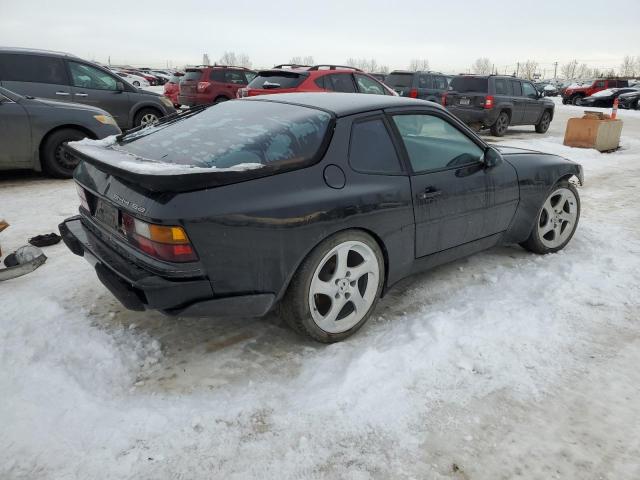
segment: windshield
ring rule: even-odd
[[[412,73],[390,73],[386,78],[385,83],[392,87],[410,87],[412,83],[413,75]]]
[[[452,79],[449,89],[460,93],[473,92],[485,93],[488,92],[488,79],[486,78],[477,77],[457,76]]]
[[[237,100],[223,103],[206,109],[187,118],[167,124],[141,130],[124,137],[122,143],[112,147],[140,158],[168,164],[204,168],[256,168],[269,165],[292,165],[311,160],[321,148],[332,117],[326,112],[304,107],[272,102]]]

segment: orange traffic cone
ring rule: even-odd
[[[614,100],[612,112],[611,117],[611,119],[616,119],[617,115],[619,101],[617,96]]]

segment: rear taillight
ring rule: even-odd
[[[148,223],[122,212],[122,227],[126,236],[130,243],[149,255],[158,259],[173,262],[187,262],[196,261],[198,257],[192,247],[184,229],[178,226],[167,226]]]
[[[447,102],[447,93],[443,93],[442,96],[441,102],[442,106],[446,106]]]
[[[494,97],[490,95],[487,95],[485,99],[484,108],[487,109],[492,109],[494,106]]]
[[[246,88],[239,88],[237,92],[237,98],[243,98],[248,96],[248,89]]]
[[[197,87],[197,91],[200,93],[204,93],[208,88],[210,84],[209,82],[198,82]]]
[[[411,89],[408,96],[411,98],[418,98],[418,90],[416,89]]]
[[[88,211],[90,211],[89,205],[86,194],[85,190],[78,184],[76,182],[76,189],[78,194],[80,198],[80,203],[82,207],[83,208]]]

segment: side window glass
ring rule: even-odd
[[[325,88],[334,92],[355,93],[355,87],[352,78],[352,74],[331,74],[325,76]]]
[[[117,90],[117,81],[115,77],[107,73],[88,65],[70,61],[69,65],[71,72],[73,85],[77,87],[100,90]]]
[[[325,81],[326,76],[321,76],[317,78],[316,78],[314,82],[318,87],[324,89],[328,88]]]
[[[522,96],[522,90],[521,83],[518,81],[510,81],[512,89],[512,95],[515,96]]]
[[[424,74],[420,74],[418,77],[418,87],[421,88],[433,88],[432,79],[431,75]]]
[[[382,86],[376,81],[364,75],[359,74],[355,74],[356,82],[360,93],[371,94],[385,95],[385,91]]]
[[[257,73],[255,72],[244,72],[244,74],[246,81],[247,85],[249,83],[256,77]]]
[[[367,173],[393,174],[401,172],[400,163],[395,149],[386,127],[381,118],[354,123],[352,127],[350,144],[349,161],[352,168],[357,171]]]
[[[508,88],[507,81],[506,79],[502,79],[496,78],[495,81],[495,93],[498,95],[508,95]]]
[[[464,134],[455,127],[439,117],[425,114],[414,114],[412,115],[394,115],[393,119],[400,133],[407,151],[413,170],[418,173],[463,165],[479,161],[483,154],[483,150]]]
[[[225,70],[225,82],[234,84],[239,85],[245,85],[245,78],[243,72],[235,70]]]
[[[605,87],[605,82],[603,81],[600,81],[596,82],[596,87]]]
[[[435,82],[435,88],[439,90],[446,90],[448,87],[447,81],[445,77],[441,76],[435,76],[437,77],[433,77]]]
[[[209,79],[213,81],[223,83],[226,81],[225,76],[225,71],[221,69],[214,69],[210,71]]]
[[[64,61],[60,58],[37,55],[7,54],[0,54],[0,80],[9,81],[16,81],[40,83],[69,85],[68,77],[65,68]]]
[[[535,88],[533,85],[527,82],[522,82],[523,93],[525,97],[536,99],[537,97],[537,92]]]

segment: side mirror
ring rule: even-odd
[[[501,160],[501,156],[499,152],[493,147],[489,146],[485,151],[483,156],[482,161],[486,168],[491,168],[497,165]]]
[[[125,91],[125,87],[123,82],[119,81],[117,81],[116,84],[116,90],[121,93]]]

